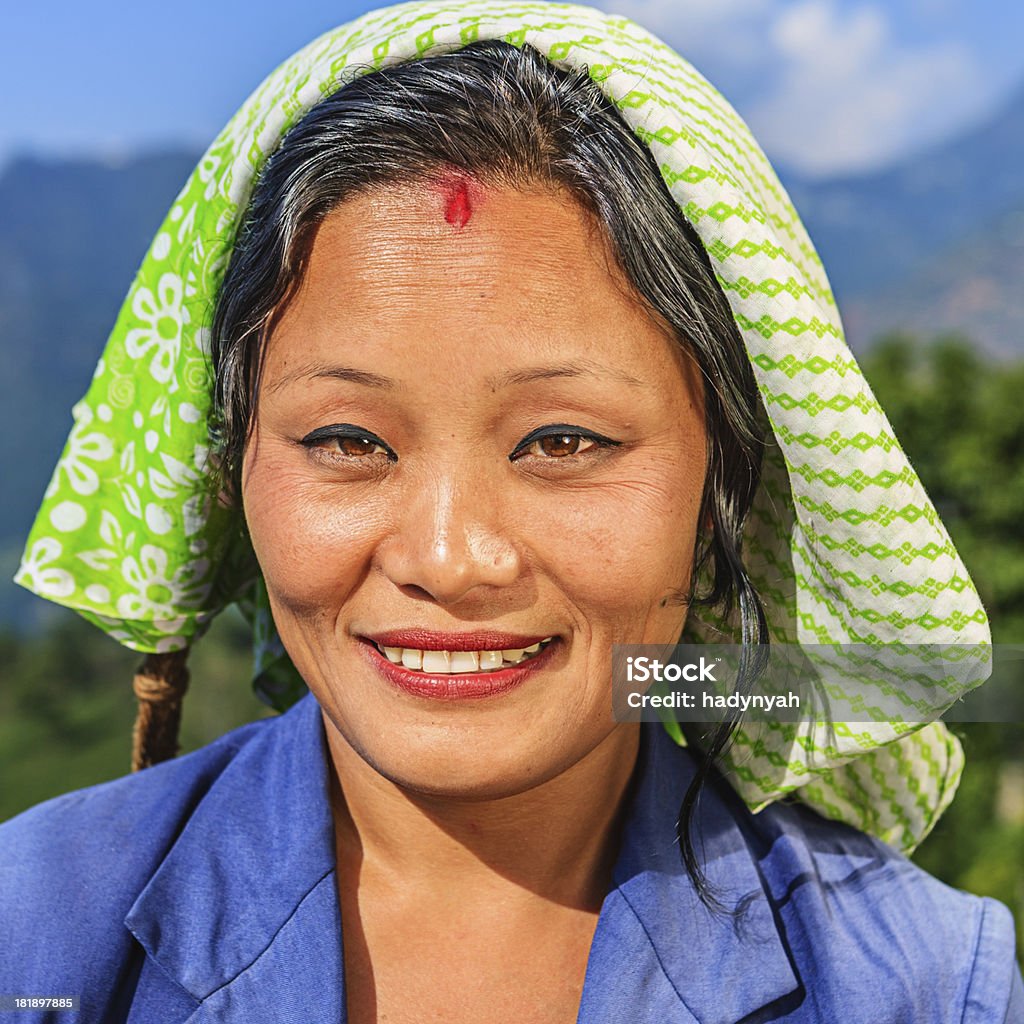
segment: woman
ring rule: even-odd
[[[949,802],[960,767],[959,747],[937,723],[900,737],[899,722],[825,733],[791,726],[719,730],[682,750],[658,727],[616,722],[609,712],[613,643],[842,641],[986,644],[985,616],[966,574],[841,340],[834,308],[811,247],[770,169],[738,119],[688,65],[631,23],[573,6],[417,3],[373,13],[315,42],[266,81],[207,154],[169,214],[131,292],[31,539],[20,580],[84,612],[121,640],[149,652],[182,649],[226,601],[249,598],[257,626],[262,692],[286,706],[300,681],[312,691],[279,719],[249,726],[192,755],[34,809],[3,828],[3,991],[81,996],[81,1020],[253,1020],[1017,1020],[1024,1011],[1009,916],[999,905],[945,889],[872,835],[909,850]],[[863,557],[894,563],[870,577]]]

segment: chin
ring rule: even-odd
[[[483,730],[472,727],[402,727],[394,725],[388,743],[376,742],[364,745],[349,741],[349,746],[380,775],[407,792],[431,798],[482,801],[512,797],[528,791],[561,774],[580,755],[575,751],[556,752],[554,743],[538,738],[527,743],[520,733],[518,742],[511,746],[508,741],[508,728]]]

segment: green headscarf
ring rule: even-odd
[[[75,423],[27,544],[16,582],[78,611],[129,648],[161,653],[189,646],[216,613],[237,600],[251,612],[265,692],[280,706],[298,695],[286,683],[265,595],[233,516],[211,493],[207,426],[212,392],[207,340],[216,296],[256,176],[291,125],[352,76],[384,65],[447,51],[487,38],[532,45],[560,67],[584,67],[654,156],[668,189],[701,237],[746,345],[774,437],[744,536],[744,559],[765,606],[773,642],[806,644],[964,644],[969,664],[945,704],[987,677],[990,640],[986,616],[968,574],[844,341],[839,316],[820,261],[783,188],[745,124],[711,85],[665,44],[627,19],[569,4],[458,1],[408,3],[372,12],[321,37],[284,63],[257,89],[207,151],[171,208],[138,271],[86,396],[74,409]],[[920,841],[952,798],[964,762],[959,744],[940,722],[919,726],[881,720],[867,725],[774,723],[741,727],[723,765],[733,785],[754,810],[792,791],[814,808],[909,850]],[[688,640],[707,642],[733,636],[734,625],[704,614],[686,627]]]

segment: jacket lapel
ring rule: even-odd
[[[677,747],[659,725],[644,726],[635,793],[624,829],[621,853],[613,877],[614,887],[602,907],[588,965],[578,1024],[693,1022],[700,1024],[731,1024],[800,989],[757,864],[736,819],[746,809],[730,807],[730,796],[713,783],[705,787],[698,816],[697,844],[709,883],[726,911],[717,913],[705,908],[681,863],[675,829],[677,810],[695,769],[691,754]]]
[[[344,1020],[340,910],[336,894],[334,836],[328,793],[327,757],[319,705],[308,695],[284,716],[260,728],[205,793],[170,852],[130,910],[125,922],[160,970],[200,1004],[188,1021],[226,1023],[281,1020],[282,1015],[312,1023]]]
[[[346,1017],[341,942],[335,878],[333,870],[310,891],[255,961],[223,986],[211,993],[188,1019],[188,1024],[277,1024],[283,1020],[301,1021],[305,1024],[342,1024]]]

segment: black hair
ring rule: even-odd
[[[694,359],[703,377],[708,457],[700,520],[712,525],[700,533],[690,581],[680,581],[679,601],[721,608],[726,619],[738,610],[740,640],[752,652],[742,665],[737,687],[744,692],[754,683],[768,639],[765,614],[740,557],[743,525],[759,482],[763,444],[758,393],[746,351],[701,241],[670,195],[651,154],[584,70],[560,70],[532,48],[490,41],[360,75],[319,103],[289,131],[258,180],[218,298],[212,330],[212,355],[216,384],[213,431],[224,487],[237,498],[242,456],[253,426],[264,345],[275,320],[299,283],[317,226],[332,209],[351,197],[390,185],[433,179],[455,170],[492,184],[525,188],[545,185],[569,193],[602,227],[612,254],[646,307],[670,327],[683,351]],[[714,904],[691,833],[700,794],[739,722],[726,721],[694,741],[698,770],[680,808],[678,834],[683,862],[706,903]]]

